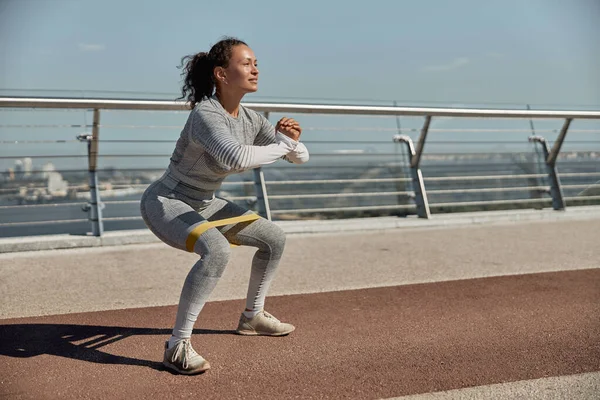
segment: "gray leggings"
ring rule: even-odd
[[[258,249],[253,258],[245,308],[252,310],[264,309],[264,300],[282,255],[285,244],[285,234],[279,226],[261,217],[257,220],[210,228],[200,235],[192,250],[202,257],[191,269],[183,285],[173,335],[180,338],[190,338],[197,317],[222,274],[230,258],[231,244],[256,247]],[[148,228],[160,239],[167,244],[178,249],[186,250],[186,241],[191,231],[200,224],[245,215],[252,212],[224,199],[216,198],[208,201],[190,197],[192,192],[179,190],[163,178],[148,187],[141,199],[141,214]]]

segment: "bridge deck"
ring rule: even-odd
[[[232,334],[245,293],[251,249],[236,249],[229,267],[198,322],[193,344],[214,366],[208,373],[193,377],[174,376],[160,367],[163,340],[168,337],[182,280],[196,257],[158,244],[6,254],[0,254],[0,280],[3,302],[0,309],[0,398],[179,398],[183,397],[224,398],[384,398],[459,389],[446,398],[468,398],[465,388],[496,384],[492,392],[495,397],[507,396],[521,381],[533,382],[527,396],[532,399],[537,389],[545,399],[551,386],[556,398],[593,399],[600,388],[600,245],[600,218],[586,221],[551,221],[327,235],[290,236],[284,259],[266,306],[272,313],[297,325],[297,331],[285,338],[242,337]],[[553,387],[547,380],[566,376],[567,382]]]

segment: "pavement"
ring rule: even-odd
[[[530,209],[518,210],[439,214],[434,214],[428,219],[417,218],[416,216],[400,217],[379,217],[344,219],[276,221],[287,234],[302,234],[376,231],[394,229],[422,229],[476,225],[481,224],[500,224],[524,222],[574,220],[586,220],[590,218],[600,218],[600,206],[582,206],[580,207],[570,207],[561,211],[555,211],[551,209],[534,210]],[[62,234],[58,235],[41,235],[22,237],[14,237],[0,238],[0,253],[91,247],[119,246],[132,244],[157,243],[158,239],[147,229],[135,230],[107,231],[100,237]]]
[[[287,224],[288,239],[285,254],[267,300],[267,309],[279,318],[297,325],[297,331],[284,338],[242,337],[232,333],[243,305],[253,249],[234,248],[232,259],[198,321],[192,340],[196,349],[211,362],[212,370],[194,377],[177,376],[161,368],[162,342],[169,337],[183,280],[197,257],[156,242],[102,245],[46,250],[3,252],[0,257],[0,398],[21,399],[119,398],[254,398],[465,399],[599,399],[600,387],[600,211],[596,206],[571,212],[526,212],[458,215],[421,220],[383,219],[339,221]]]

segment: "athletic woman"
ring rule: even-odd
[[[214,196],[227,176],[272,163],[280,159],[297,164],[305,163],[309,157],[307,149],[299,140],[302,129],[294,119],[284,117],[274,126],[262,115],[241,105],[243,95],[257,91],[259,71],[254,53],[243,41],[233,38],[225,38],[214,45],[208,53],[204,52],[182,58],[184,82],[181,98],[187,98],[192,109],[175,147],[168,168],[162,177],[148,187],[141,199],[141,214],[149,229],[166,244],[181,250],[194,252],[200,256],[188,274],[183,285],[172,335],[165,345],[163,364],[168,368],[182,374],[194,374],[210,369],[210,364],[191,347],[192,330],[199,314],[222,274],[229,260],[231,245],[251,246],[258,248],[253,257],[245,307],[240,317],[236,332],[243,335],[284,336],[296,329],[293,325],[282,322],[264,310],[265,298],[284,250],[285,234],[279,226],[225,199]]]

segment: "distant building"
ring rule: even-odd
[[[47,179],[47,189],[48,193],[52,196],[59,196],[59,197],[67,195],[68,186],[68,182],[63,179],[62,175],[58,172],[48,172]]]
[[[48,178],[50,173],[53,172],[57,171],[56,170],[55,166],[50,162],[47,163],[42,166],[42,173],[41,175],[42,179],[46,179]]]
[[[23,167],[24,177],[27,177],[31,175],[33,168],[33,163],[31,158],[27,157],[23,159],[22,164],[23,162]]]
[[[14,179],[22,179],[24,175],[24,169],[23,162],[21,159],[17,159],[15,162],[14,171]]]

